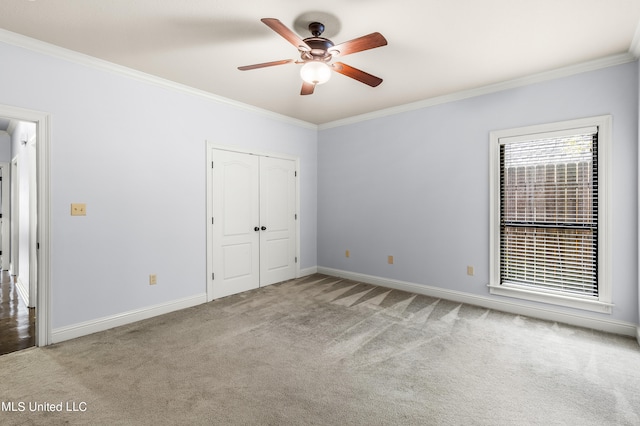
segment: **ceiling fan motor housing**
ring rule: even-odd
[[[332,58],[332,54],[328,50],[334,46],[334,43],[330,40],[320,36],[324,31],[325,27],[322,23],[316,22],[311,22],[308,27],[313,36],[304,39],[303,41],[309,46],[310,50],[308,51],[301,51],[301,59],[304,61],[314,60],[323,61],[328,61]]]
[[[308,51],[301,51],[301,58],[304,60],[319,60],[326,61],[330,60],[332,56],[328,50],[335,45],[331,40],[321,37],[311,37],[303,40],[311,49]]]

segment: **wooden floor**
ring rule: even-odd
[[[2,271],[0,277],[0,355],[24,349],[35,345],[35,309],[27,307],[25,302],[19,298],[14,277],[10,276],[7,271]]]

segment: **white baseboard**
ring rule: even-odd
[[[131,311],[115,315],[59,328],[52,330],[51,339],[52,343],[57,343],[124,325],[128,324],[160,315],[202,304],[207,302],[207,298],[205,292],[203,294],[149,307]]]
[[[425,285],[401,281],[318,266],[317,272],[323,274],[414,293],[483,307],[495,310],[557,322],[628,336],[636,336],[640,345],[640,327],[636,324],[613,320],[593,317],[566,312],[552,308],[544,308],[528,305],[514,301],[505,301],[477,295]]]
[[[16,280],[16,288],[20,298],[28,308],[29,306],[29,289],[28,284],[26,287],[24,284],[20,278],[21,277],[17,277]]]
[[[318,269],[315,265],[314,267],[302,269],[299,271],[300,275],[299,277],[302,277],[314,274],[315,273],[317,273]]]

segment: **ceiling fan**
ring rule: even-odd
[[[387,41],[380,33],[376,32],[336,45],[329,39],[321,36],[325,29],[324,24],[317,22],[311,22],[308,27],[313,36],[302,39],[280,21],[274,18],[263,18],[261,21],[297,48],[300,53],[300,60],[287,59],[239,67],[237,68],[243,71],[291,63],[302,64],[301,75],[303,83],[300,95],[309,95],[313,93],[316,85],[324,83],[329,80],[332,70],[339,73],[373,87],[377,86],[384,80],[341,62],[331,62],[336,57],[341,57],[350,54],[387,45]]]

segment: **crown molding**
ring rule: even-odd
[[[640,22],[639,22],[636,28],[636,30],[629,49],[629,53],[636,59],[640,58]]]
[[[99,70],[108,72],[179,92],[203,98],[249,112],[258,114],[275,120],[310,129],[317,130],[317,125],[281,114],[230,99],[146,73],[123,66],[78,52],[12,32],[0,28],[0,42],[23,48],[32,51]]]
[[[632,53],[628,52],[557,69],[480,87],[401,105],[326,123],[318,125],[318,130],[324,130],[388,116],[421,109],[437,105],[465,99],[502,91],[560,78],[636,61],[637,59]]]
[[[635,61],[640,57],[640,24],[638,25],[630,50],[626,53],[611,56],[515,79],[414,102],[325,123],[318,125],[230,99],[110,62],[6,30],[0,28],[0,41],[9,44],[85,66],[123,76],[143,82],[206,99],[296,126],[314,130],[324,130],[416,110],[428,107],[529,85]]]

